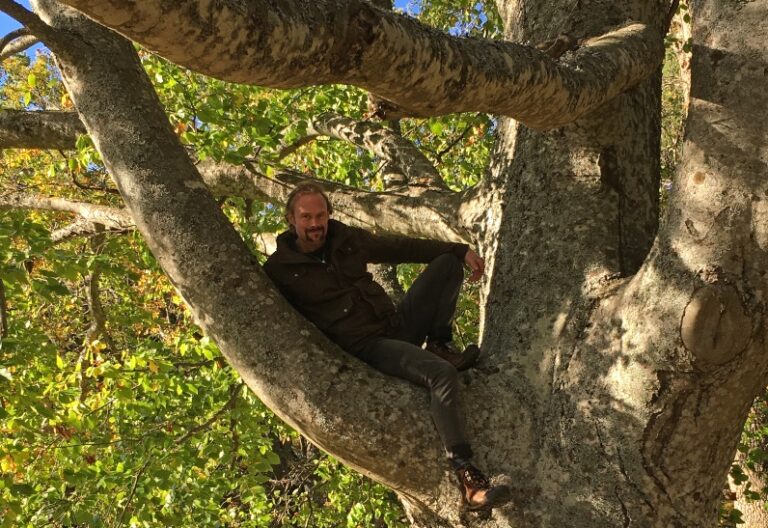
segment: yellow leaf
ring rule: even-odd
[[[158,373],[159,369],[158,365],[154,360],[150,360],[148,366],[151,372],[156,373]]]
[[[0,460],[0,468],[4,472],[11,472],[9,473],[15,472],[16,467],[16,463],[10,455],[6,455],[3,459]]]

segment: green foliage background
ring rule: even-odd
[[[0,343],[0,527],[154,527],[177,526],[238,527],[405,527],[406,520],[393,492],[350,470],[318,450],[276,418],[252,394],[222,358],[215,344],[202,334],[139,235],[135,232],[53,242],[50,234],[72,222],[69,214],[0,209],[0,277],[9,314],[9,329]],[[193,156],[237,163],[250,162],[269,173],[269,167],[288,166],[313,176],[380,191],[382,160],[340,141],[315,140],[281,160],[280,149],[304,137],[310,118],[326,110],[361,119],[367,108],[367,93],[343,85],[277,92],[201,77],[140,50],[141,59],[167,111],[171,125]],[[118,207],[122,204],[88,137],[81,137],[74,152],[18,150],[0,152],[0,185],[4,191],[20,191]],[[488,115],[467,114],[423,120],[403,120],[400,128],[436,165],[447,184],[458,190],[475,184],[485,172],[497,122]],[[0,107],[8,108],[72,110],[50,56],[40,52],[33,59],[21,54],[0,64]],[[411,1],[406,9],[429,24],[462,35],[497,37],[501,26],[491,3],[460,0]],[[668,190],[680,151],[684,113],[674,41],[665,64],[662,198]],[[229,197],[220,205],[254,252],[253,235],[283,229],[280,207]],[[456,320],[457,339],[462,345],[477,340],[477,289],[467,288],[460,302]],[[107,319],[105,329],[97,333],[87,287],[95,280]],[[399,278],[406,287],[419,271],[419,266],[400,266]]]

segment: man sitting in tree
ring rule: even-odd
[[[504,486],[491,486],[488,480],[470,461],[472,451],[466,438],[460,408],[460,392],[457,370],[469,369],[476,361],[481,350],[475,345],[468,346],[462,354],[453,349],[451,324],[463,278],[462,260],[471,271],[470,280],[478,281],[484,271],[484,261],[465,244],[400,237],[378,236],[331,219],[332,207],[328,198],[318,185],[310,182],[298,185],[289,195],[285,216],[291,228],[277,238],[277,248],[264,265],[265,271],[290,303],[340,347],[382,372],[427,387],[431,393],[431,414],[449,459],[458,476],[464,497],[470,509],[490,508],[503,502],[508,493]],[[367,271],[367,263],[403,263],[408,262],[429,263],[396,308],[384,290]]]

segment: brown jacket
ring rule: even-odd
[[[298,251],[295,246],[295,234],[286,231],[277,238],[277,248],[264,265],[266,273],[292,305],[331,339],[348,351],[365,338],[388,333],[395,324],[396,309],[383,288],[373,280],[366,268],[367,263],[427,263],[443,253],[452,253],[462,260],[468,249],[468,245],[420,239],[374,235],[362,229],[352,227],[330,219],[324,260]]]

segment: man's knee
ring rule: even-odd
[[[431,374],[430,376],[432,389],[438,392],[452,391],[458,384],[458,373],[455,367],[449,362],[442,360],[436,360],[431,368]]]
[[[437,257],[430,263],[430,267],[434,266],[434,267],[439,268],[442,274],[453,277],[458,278],[459,280],[463,279],[463,264],[460,258],[452,253],[446,253]]]

